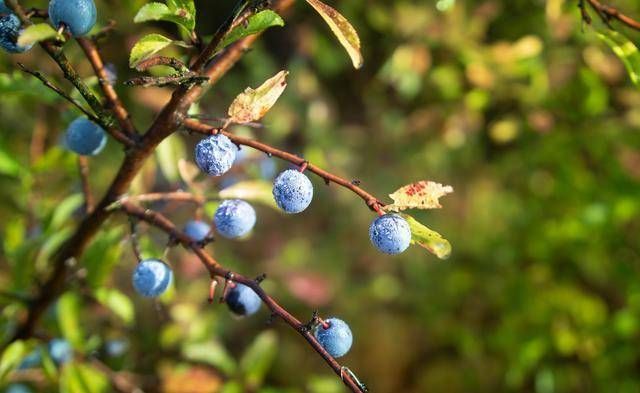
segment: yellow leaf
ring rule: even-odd
[[[228,110],[229,122],[241,124],[256,121],[262,118],[268,112],[278,99],[287,86],[286,79],[289,71],[281,71],[273,77],[269,79],[256,89],[248,88],[234,99]]]
[[[419,182],[407,185],[390,194],[390,196],[394,203],[390,205],[385,206],[385,210],[393,211],[397,212],[411,208],[424,209],[442,208],[439,202],[439,198],[453,192],[453,187],[430,181],[421,181]]]
[[[444,239],[438,232],[434,231],[420,223],[411,216],[406,214],[400,214],[408,222],[412,235],[411,244],[419,245],[427,250],[441,259],[446,259],[450,256],[452,248],[448,240]]]
[[[357,69],[361,68],[364,60],[360,51],[360,40],[356,31],[346,18],[333,8],[318,0],[306,0],[321,16],[329,26],[348,53],[352,61],[354,67]]]

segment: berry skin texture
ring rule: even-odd
[[[157,297],[164,293],[167,289],[172,279],[173,274],[169,266],[160,260],[154,259],[147,259],[140,262],[137,266],[132,277],[133,285],[136,291],[141,295],[145,297]]]
[[[73,350],[71,346],[67,340],[58,338],[55,338],[48,342],[48,346],[49,354],[56,364],[60,365],[65,363],[71,360],[73,356]]]
[[[242,237],[250,232],[256,223],[256,215],[255,211],[251,205],[245,201],[241,200],[225,200],[218,207],[214,215],[214,220],[217,230],[221,236],[231,239]]]
[[[56,29],[63,24],[68,28],[72,35],[77,37],[86,35],[92,29],[96,22],[97,12],[95,4],[93,0],[51,0],[48,8],[49,16]]]
[[[248,286],[241,284],[236,284],[236,286],[228,291],[226,298],[227,307],[235,314],[241,316],[246,316],[254,314],[259,310],[262,302],[259,296]]]
[[[337,318],[329,318],[324,321],[330,326],[325,329],[325,326],[319,325],[314,332],[317,340],[332,357],[337,358],[344,356],[351,348],[353,341],[352,333],[348,325],[343,321]]]
[[[212,176],[220,176],[227,172],[232,166],[235,160],[238,149],[236,145],[226,136],[217,134],[201,140],[195,147],[195,161],[199,168],[204,172]]]
[[[289,169],[280,173],[276,178],[274,182],[273,192],[274,198],[278,206],[288,214],[295,214],[304,211],[311,203],[313,196],[313,185],[307,176],[297,170]]]
[[[21,53],[31,48],[31,45],[26,47],[18,46],[16,42],[20,33],[21,27],[21,23],[18,17],[7,9],[3,2],[0,6],[0,46],[6,51],[10,53]]]
[[[200,242],[206,239],[207,236],[211,230],[211,227],[206,223],[202,221],[196,220],[192,220],[187,222],[184,229],[185,234],[189,237],[196,242]]]
[[[411,239],[411,231],[409,225],[405,219],[396,214],[386,214],[375,219],[370,226],[369,233],[370,239],[373,245],[379,250],[384,253],[391,254],[398,254],[403,252],[409,247]]]
[[[68,148],[80,155],[91,156],[97,155],[102,151],[106,144],[107,139],[104,131],[100,126],[85,118],[81,117],[74,120],[67,129],[65,137],[65,143]]]

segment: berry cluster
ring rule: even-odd
[[[96,23],[97,13],[95,4],[93,0],[51,0],[48,7],[48,13],[51,21],[56,29],[62,28],[68,30],[73,36],[77,37],[87,35]],[[21,32],[22,25],[19,18],[5,5],[4,0],[0,0],[0,46],[6,51],[10,53],[20,53],[30,49],[32,45],[26,46],[21,46],[17,45],[17,40]]]

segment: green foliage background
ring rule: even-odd
[[[368,243],[368,225],[374,216],[355,195],[312,177],[317,192],[311,208],[300,216],[285,216],[261,205],[255,234],[244,242],[217,241],[211,248],[217,260],[249,276],[268,272],[265,288],[301,319],[310,318],[313,309],[348,320],[355,335],[354,348],[343,360],[374,392],[591,391],[637,392],[640,388],[640,279],[640,199],[640,94],[613,53],[596,35],[597,28],[582,25],[575,1],[553,0],[420,1],[346,0],[332,3],[358,28],[366,66],[357,72],[320,18],[300,1],[285,18],[286,27],[270,29],[254,48],[201,102],[200,112],[222,117],[230,101],[247,86],[256,86],[282,68],[291,71],[289,88],[265,119],[266,129],[240,131],[304,156],[321,167],[362,181],[363,187],[381,197],[414,180],[429,179],[453,185],[456,193],[443,199],[444,208],[415,216],[450,239],[454,254],[443,262],[414,246],[398,258],[381,255]],[[295,332],[278,321],[267,327],[268,312],[246,320],[233,319],[223,305],[207,305],[208,278],[193,256],[174,248],[167,256],[178,274],[174,292],[157,303],[134,296],[129,279],[135,262],[128,243],[126,220],[116,215],[83,257],[68,292],[47,315],[40,329],[45,337],[66,336],[80,354],[96,353],[109,367],[138,375],[151,392],[342,392],[341,383]],[[77,113],[35,81],[16,70],[16,60],[51,75],[65,87],[54,64],[36,48],[21,56],[0,55],[0,241],[0,289],[28,296],[46,274],[49,254],[73,231],[82,201],[74,156],[60,148],[60,134]],[[116,66],[120,83],[136,74],[128,68],[128,49],[145,33],[179,34],[169,23],[135,25],[130,21],[144,1],[98,1],[100,23],[115,18],[119,27],[103,48],[104,57]],[[28,380],[34,391],[112,391],[97,365],[80,357],[59,369],[49,362],[36,384],[23,372],[12,372],[5,381]],[[175,158],[191,159],[197,137],[182,133],[165,144],[135,184],[135,193],[179,187]],[[144,130],[168,95],[168,90],[119,87],[138,127]],[[97,196],[106,188],[123,153],[113,140],[103,154],[91,160],[92,186]],[[198,2],[198,31],[210,35],[232,6],[233,1]],[[20,302],[0,296],[1,331],[8,332],[24,309]],[[166,237],[144,228],[145,256],[162,256]],[[261,155],[255,154],[225,178],[257,178]],[[104,357],[104,342],[124,338],[130,347],[124,356]],[[68,43],[67,52],[84,76],[91,73],[76,44]],[[191,208],[164,206],[178,224],[194,216]],[[638,2],[621,0],[614,5],[640,18]],[[213,180],[206,187],[216,191],[224,180]],[[639,34],[619,28],[635,42]],[[13,350],[29,353],[31,342]]]

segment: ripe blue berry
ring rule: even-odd
[[[411,239],[411,231],[409,225],[406,220],[399,215],[395,214],[386,214],[375,219],[370,226],[369,233],[370,239],[373,245],[381,251],[388,254],[398,254],[403,252],[409,247]]]
[[[353,339],[352,333],[348,325],[343,321],[337,318],[330,318],[325,320],[325,323],[330,325],[326,328],[320,324],[315,331],[315,336],[318,341],[329,354],[335,358],[343,356],[348,352],[352,345]]]
[[[7,7],[4,2],[4,0],[0,0],[0,14],[8,14],[12,13],[12,10]]]
[[[228,171],[234,163],[238,149],[236,145],[226,136],[218,134],[201,140],[195,147],[195,160],[199,168],[206,173],[213,176],[220,176]]]
[[[71,346],[67,340],[58,338],[53,338],[48,344],[49,355],[50,355],[52,360],[57,364],[63,364],[67,362],[72,359],[73,355],[73,350]]]
[[[246,316],[254,314],[258,311],[261,305],[261,298],[249,287],[242,284],[236,284],[236,286],[228,291],[226,298],[226,302],[229,308],[235,315]]]
[[[277,205],[287,213],[292,214],[299,213],[305,210],[311,203],[313,196],[313,185],[306,175],[294,169],[289,169],[280,173],[276,178],[274,182],[273,193]]]
[[[31,48],[31,45],[23,47],[17,45],[17,40],[20,34],[21,27],[21,23],[18,17],[14,14],[2,3],[0,6],[0,46],[6,51],[10,53],[21,53]]]
[[[8,385],[5,391],[5,393],[31,393],[32,391],[27,385],[23,384],[12,384]]]
[[[148,297],[155,297],[159,296],[166,291],[172,279],[172,272],[169,266],[160,260],[154,259],[147,259],[140,262],[137,266],[132,277],[133,285],[136,291],[143,296]]]
[[[96,22],[97,12],[95,4],[93,0],[51,0],[48,9],[50,19],[56,28],[65,25],[70,31],[72,35],[76,37],[86,35],[92,29]]]
[[[209,225],[202,221],[196,220],[192,220],[187,222],[184,229],[185,234],[193,240],[197,242],[201,242],[201,241],[205,240],[211,229]]]
[[[110,357],[117,357],[121,356],[126,353],[129,347],[129,343],[127,341],[119,339],[113,339],[115,340],[110,340],[105,343],[105,350],[106,354]]]
[[[18,369],[26,369],[35,368],[40,365],[42,358],[41,360],[41,355],[40,348],[36,348],[35,350],[31,352],[26,356],[23,359],[19,365]]]
[[[106,144],[107,139],[104,130],[99,126],[93,122],[83,117],[79,117],[72,122],[67,129],[65,137],[65,145],[71,150],[81,155],[96,155],[100,153]]]
[[[251,231],[256,222],[256,213],[252,206],[248,203],[242,200],[224,200],[219,206],[214,215],[214,221],[218,232],[224,237],[232,239],[242,237]]]

